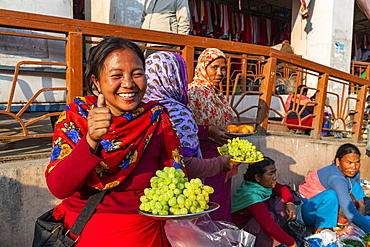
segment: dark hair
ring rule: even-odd
[[[308,87],[307,89],[306,85],[299,85],[297,89],[297,94],[307,95],[308,91]]]
[[[94,75],[98,81],[99,79],[100,73],[105,60],[107,56],[116,50],[123,49],[130,49],[135,52],[142,62],[144,70],[145,68],[145,59],[142,50],[133,42],[127,39],[117,37],[107,36],[101,41],[98,45],[91,48],[85,73],[85,81],[88,93],[94,95],[96,88],[95,84],[92,82],[91,77]]]
[[[337,158],[338,158],[339,162],[345,155],[352,153],[359,154],[357,155],[361,156],[361,152],[360,151],[355,145],[348,143],[341,145],[338,149],[336,153],[335,159],[334,160],[334,164]]]
[[[255,176],[256,174],[260,177],[262,177],[265,172],[267,171],[266,167],[270,165],[274,165],[275,163],[275,161],[268,157],[263,157],[265,158],[261,161],[257,162],[253,164],[250,164],[247,171],[244,175],[244,179],[245,181],[258,182],[255,180]]]

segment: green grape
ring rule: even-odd
[[[173,197],[169,199],[168,204],[168,205],[172,207],[173,206],[177,204],[177,201],[175,197]]]
[[[148,211],[149,212],[151,208],[150,204],[146,203],[145,204],[143,207],[144,207],[144,211]]]
[[[186,204],[185,203],[185,201],[183,197],[178,197],[177,200],[177,204],[182,205]]]
[[[189,200],[191,201],[195,201],[196,200],[196,196],[193,194],[189,196]]]
[[[166,215],[170,214],[175,215],[181,215],[199,212],[200,209],[205,209],[209,208],[207,203],[209,200],[209,194],[213,193],[214,191],[212,187],[203,185],[201,179],[192,179],[189,181],[182,169],[176,169],[173,167],[166,167],[162,170],[156,171],[156,175],[150,179],[151,188],[145,188],[143,195],[139,198],[141,202],[138,209],[154,214]],[[236,152],[234,147],[230,147],[231,152]]]
[[[247,140],[238,138],[233,138],[232,140],[228,140],[228,143],[219,148],[221,154],[225,155],[226,154],[232,155],[233,159],[240,160],[246,162],[255,162],[260,160],[263,158],[263,154],[261,152],[257,151],[256,150],[256,146],[255,146]]]
[[[188,210],[185,208],[181,208],[183,209],[180,209],[181,214],[183,215],[188,214]]]
[[[139,207],[139,208],[141,211],[145,211],[145,207],[146,203],[141,203]]]
[[[157,202],[159,197],[158,194],[154,194],[152,200],[156,202],[156,200]]]
[[[161,210],[160,212],[159,210],[159,215],[164,216],[164,215],[168,215],[168,210]]]
[[[205,210],[199,207],[197,207],[196,212],[197,213],[205,212],[203,211]]]
[[[158,210],[161,210],[163,206],[162,205],[160,202],[156,202],[155,204],[155,208]]]
[[[168,185],[169,190],[174,190],[176,188],[176,184],[172,183]]]
[[[178,183],[177,186],[177,188],[181,190],[184,189],[184,184],[182,183]]]
[[[149,188],[145,188],[144,191],[144,195],[147,196],[151,193],[151,189]]]
[[[186,199],[185,202],[185,206],[187,207],[191,207],[192,205],[192,201],[190,199]]]
[[[140,201],[143,203],[149,202],[148,201],[148,200],[146,196],[144,195],[140,197]]]
[[[174,197],[174,193],[173,190],[168,190],[166,193],[168,198],[170,199]]]
[[[204,201],[204,195],[200,194],[198,194],[196,199],[199,203],[199,201]]]
[[[184,189],[182,193],[187,197],[191,196],[190,195],[190,191],[188,189]]]

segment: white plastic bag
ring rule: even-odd
[[[342,247],[347,245],[344,242],[343,244],[343,240],[354,240],[358,241],[363,245],[361,246],[365,247],[365,245],[363,241],[358,237],[353,235],[343,235],[339,236],[336,243],[338,247]]]
[[[337,246],[336,245],[336,233],[333,231],[327,229],[315,234],[310,236],[306,238],[312,246],[327,247]],[[313,242],[309,240],[313,239],[312,240],[318,239],[321,241],[315,241]]]
[[[179,220],[167,220],[165,227],[166,234],[169,241],[173,247],[226,247],[230,246],[243,247],[254,247],[255,236],[237,227],[233,223],[218,221],[213,221],[208,214],[207,214],[198,218]]]

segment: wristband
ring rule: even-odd
[[[294,203],[292,202],[287,202],[286,205],[294,205]]]

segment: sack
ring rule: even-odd
[[[49,247],[70,247],[74,245],[77,240],[74,240],[67,236],[66,232],[64,228],[62,220],[56,220],[53,214],[53,208],[42,215],[36,220],[34,233],[34,237],[32,247],[44,247],[42,246]]]

